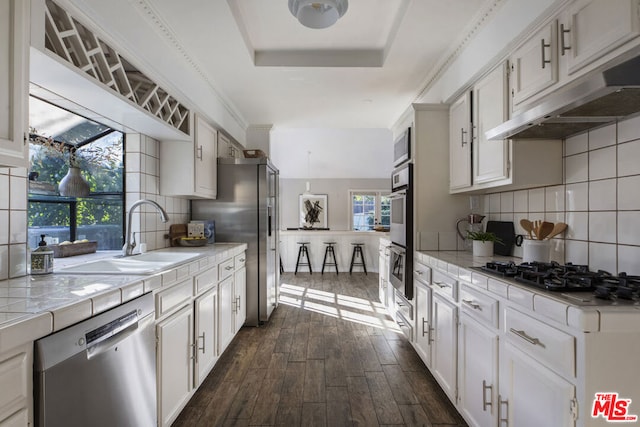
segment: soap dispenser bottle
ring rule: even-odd
[[[38,248],[31,252],[31,274],[45,274],[52,273],[53,271],[54,252],[47,245],[44,234],[40,236],[41,240],[38,244]]]

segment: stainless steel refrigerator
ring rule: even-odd
[[[247,297],[247,317],[245,325],[257,326],[268,320],[278,303],[279,267],[278,197],[279,181],[279,172],[267,158],[219,158],[217,168],[217,198],[213,200],[193,200],[191,207],[193,220],[215,220],[215,242],[245,242],[248,246],[246,255]]]

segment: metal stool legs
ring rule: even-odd
[[[364,270],[365,274],[367,274],[367,271],[364,256],[362,250],[363,243],[352,243],[354,247],[351,260],[350,269],[350,275],[352,272],[354,266],[362,266]],[[356,260],[359,255],[360,261]]]
[[[323,242],[327,245],[326,247],[321,274],[323,274],[326,267],[331,267],[331,266],[335,267],[336,273],[338,275],[338,268],[333,245],[337,242]]]
[[[294,274],[297,274],[298,270],[300,266],[308,266],[310,275],[312,273],[312,269],[308,251],[307,247],[306,245],[310,242],[298,242],[299,246],[300,245],[297,259],[296,266]],[[306,262],[305,260],[306,257]]]

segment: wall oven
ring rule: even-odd
[[[412,183],[413,175],[413,163],[406,163],[393,171],[392,177],[391,209],[390,236],[392,244],[390,248],[389,269],[389,281],[406,300],[411,300],[413,296],[412,270],[413,258],[413,187]]]

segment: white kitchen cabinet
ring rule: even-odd
[[[450,167],[450,190],[456,190],[470,187],[473,183],[471,166],[472,162],[471,139],[471,97],[468,91],[452,104],[449,111],[449,117],[450,131],[449,129],[450,147],[449,165]]]
[[[431,312],[432,294],[431,289],[422,282],[418,280],[414,280],[415,303],[416,317],[416,335],[414,343],[414,347],[426,366],[431,366],[431,346],[433,329]]]
[[[509,342],[503,342],[500,346],[500,363],[498,409],[499,425],[503,425],[523,427],[558,426],[570,427],[575,425],[575,418],[578,409],[575,397],[575,386],[550,370],[538,362]]]
[[[233,319],[233,334],[235,335],[245,323],[247,314],[246,305],[246,268],[242,266],[234,272],[234,277],[233,281],[234,293],[233,310],[234,314]],[[242,257],[244,257],[243,253]]]
[[[545,25],[513,52],[509,60],[509,76],[511,103],[511,110],[516,111],[533,96],[558,82],[558,53],[557,30],[557,21],[553,20]]]
[[[178,196],[194,198],[215,199],[217,194],[217,145],[218,131],[197,115],[194,117],[195,126],[193,142],[175,141],[161,141],[160,146],[160,194],[166,196]]]
[[[193,327],[194,326],[192,305],[188,305],[157,324],[156,330],[157,338],[157,365],[158,375],[157,379],[158,395],[158,410],[159,426],[169,426],[175,420],[184,406],[192,395],[193,383],[193,364],[194,350]]]
[[[30,2],[21,0],[0,0],[0,108],[1,112],[0,117],[0,167],[26,167],[28,159],[28,147],[26,141],[28,109],[29,41]]]
[[[0,426],[16,426],[29,424],[32,419],[31,406],[32,396],[33,346],[33,342],[4,353],[0,355],[0,389]]]
[[[433,375],[445,392],[454,403],[456,401],[457,387],[457,325],[458,309],[456,305],[439,293],[434,292],[432,296],[432,316],[433,336],[431,366]]]
[[[463,312],[460,317],[458,355],[458,406],[469,424],[474,427],[493,426],[497,424],[498,370],[498,332],[481,324]]]
[[[562,73],[570,75],[584,68],[609,52],[640,35],[640,28],[639,5],[637,0],[576,0],[570,4],[562,17],[559,36],[560,40],[559,54],[564,57],[565,68]]]
[[[196,386],[202,383],[215,364],[218,358],[217,345],[217,330],[218,288],[214,287],[194,300],[195,338],[196,345],[195,347],[196,355],[195,359],[194,380]]]
[[[218,287],[219,291],[218,308],[218,351],[220,355],[231,341],[234,335],[235,327],[235,313],[234,309],[235,303],[235,298],[233,276],[230,276],[219,283]]]
[[[497,67],[474,86],[473,93],[473,184],[482,184],[509,179],[509,149],[510,145],[508,140],[487,140],[485,132],[505,122],[508,118],[508,108],[506,63]]]

